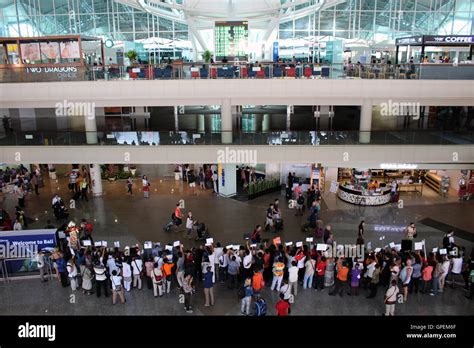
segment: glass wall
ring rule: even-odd
[[[79,34],[110,39],[115,42],[119,41],[140,42],[144,40],[151,41],[151,46],[161,47],[167,57],[181,58],[183,50],[189,50],[191,46],[189,38],[187,25],[179,23],[147,13],[137,8],[121,4],[112,0],[79,0],[75,1],[61,0],[8,0],[0,2],[0,37],[27,37],[74,34]],[[159,43],[154,43],[152,38],[160,38]]]
[[[321,11],[311,13],[302,17],[297,16],[292,20],[280,23],[278,33],[281,49],[291,48],[291,55],[312,55],[318,42],[331,41],[335,38],[340,38],[350,42],[361,40],[370,46],[387,43],[393,47],[393,40],[399,37],[431,34],[458,35],[474,34],[474,1],[470,0],[346,0],[332,6],[324,6]],[[167,18],[148,13],[141,9],[137,1],[136,7],[126,5],[114,0],[2,0],[0,4],[0,37],[81,34],[92,36],[99,36],[116,41],[127,41],[132,42],[159,39],[159,43],[152,41],[151,45],[155,44],[174,57],[180,56],[182,52],[192,50],[192,43],[189,36],[187,25],[171,20],[172,14]],[[312,4],[313,0],[293,7],[293,11]],[[285,4],[287,0],[280,0]]]

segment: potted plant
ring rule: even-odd
[[[138,54],[135,50],[131,50],[127,52],[126,51],[125,55],[130,61],[132,64],[136,62],[138,55]]]
[[[205,50],[202,55],[203,60],[204,58],[205,63],[209,63],[211,61],[212,55],[211,51],[207,50]]]

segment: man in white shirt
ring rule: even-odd
[[[70,285],[72,290],[75,291],[77,287],[77,273],[78,275],[76,264],[75,266],[74,258],[72,258],[67,264],[68,278],[69,276],[70,281]]]
[[[132,260],[133,280],[133,286],[135,289],[138,285],[138,289],[141,290],[142,286],[141,271],[142,273],[143,266],[143,262],[140,257],[135,257],[133,261]]]
[[[387,290],[385,294],[384,300],[386,307],[385,317],[386,316],[394,316],[395,312],[395,304],[396,304],[399,292],[399,289],[397,285],[397,280],[393,279],[391,281],[391,285]]]
[[[44,253],[41,251],[36,254],[35,259],[37,263],[37,267],[40,273],[40,278],[42,282],[46,282],[48,280],[44,278],[45,270],[47,273],[46,264],[44,260]]]
[[[218,273],[219,271],[219,260],[221,256],[223,253],[223,248],[222,248],[220,243],[217,243],[215,248],[214,249],[214,267],[216,272],[214,273]]]
[[[117,270],[112,270],[112,274],[110,277],[112,285],[112,297],[113,305],[115,305],[117,296],[118,294],[123,305],[126,301],[124,297],[124,295],[122,285],[122,278],[119,274]]]
[[[296,297],[297,293],[298,273],[299,270],[297,266],[297,261],[292,261],[292,263],[288,270],[289,274],[289,278],[290,294],[293,293]]]
[[[229,257],[228,257],[227,253],[222,253],[218,260],[219,260],[219,277],[220,283],[224,283],[227,279],[227,269],[229,261]]]
[[[243,275],[244,279],[251,278],[252,274],[251,272],[252,260],[252,255],[249,250],[245,250],[245,255],[243,259],[243,266],[244,270],[243,271]]]
[[[462,273],[462,267],[463,261],[462,256],[458,255],[454,257],[451,259],[452,266],[450,274],[450,279],[449,283],[451,284],[451,288],[454,288],[456,280],[459,280],[460,282],[464,282],[464,280],[461,273]]]
[[[132,280],[132,271],[131,266],[127,263],[129,262],[123,262],[122,265],[122,273],[124,282],[124,286],[127,292],[130,292],[131,288]]]
[[[101,297],[101,288],[105,289],[104,290],[105,297],[108,297],[108,289],[107,282],[106,269],[100,262],[96,262],[93,268],[95,276],[96,286],[96,291],[97,297]]]

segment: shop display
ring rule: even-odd
[[[353,169],[351,172],[351,180],[343,180],[340,184],[337,194],[340,199],[349,203],[358,205],[371,206],[383,205],[390,202],[390,187],[383,182],[380,183],[372,180],[371,171],[367,169]],[[345,172],[347,174],[347,168]]]

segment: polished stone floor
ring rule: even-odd
[[[219,197],[208,191],[197,190],[197,195],[192,195],[188,187],[170,177],[154,177],[152,181],[150,199],[145,199],[139,189],[141,183],[137,178],[133,196],[127,196],[125,181],[103,182],[104,196],[91,198],[88,202],[78,201],[75,209],[70,209],[72,219],[86,218],[94,223],[94,238],[112,243],[119,240],[122,246],[150,240],[165,243],[184,239],[184,231],[163,232],[162,227],[168,222],[178,200],[185,199],[185,212],[192,211],[196,218],[206,223],[215,242],[219,241],[223,244],[243,244],[243,234],[250,233],[256,224],[263,224],[267,205],[276,198],[280,197],[285,228],[277,234],[285,241],[304,240],[305,236],[300,229],[306,218],[294,216],[294,211],[284,206],[285,196],[277,193],[246,202]],[[415,194],[403,194],[404,207],[399,209],[396,204],[379,207],[359,207],[348,204],[337,199],[333,193],[325,192],[323,198],[321,218],[332,226],[337,243],[355,243],[359,220],[366,220],[366,242],[371,241],[373,249],[393,242],[399,243],[403,236],[399,229],[412,221],[416,223],[420,240],[425,239],[428,250],[440,245],[445,231],[438,226],[454,228],[460,233],[455,240],[470,252],[474,239],[473,201],[458,202],[455,197],[442,198],[426,191],[421,197]],[[126,295],[128,300],[126,304],[112,306],[111,299],[98,298],[77,292],[73,304],[70,300],[71,289],[62,289],[55,281],[40,283],[38,279],[23,279],[0,284],[0,311],[3,315],[24,314],[84,314],[88,315],[131,314],[182,315],[184,311],[175,291],[162,298],[154,299],[150,290],[134,291]],[[322,293],[301,288],[293,306],[293,315],[380,315],[383,308],[382,288],[376,299],[370,300],[361,295],[357,298],[328,296],[327,291]],[[397,306],[397,313],[407,315],[465,315],[474,313],[474,304],[463,296],[467,293],[460,287],[434,297],[418,294],[409,297],[408,302]],[[72,197],[65,178],[61,177],[58,181],[45,180],[45,187],[40,189],[40,195],[29,194],[26,201],[26,215],[35,220],[29,228],[43,228],[48,218],[54,220],[51,208],[52,194],[59,193],[65,201]],[[199,287],[194,299],[196,315],[240,315],[239,301],[236,294],[220,284],[216,284],[216,307],[205,308],[202,291]],[[2,196],[3,207],[12,215],[16,201],[12,195]],[[277,294],[266,290],[264,296],[269,302],[269,313],[274,313],[273,305],[277,299]],[[271,239],[276,235],[265,231],[263,238]],[[193,242],[184,241],[185,246]]]

